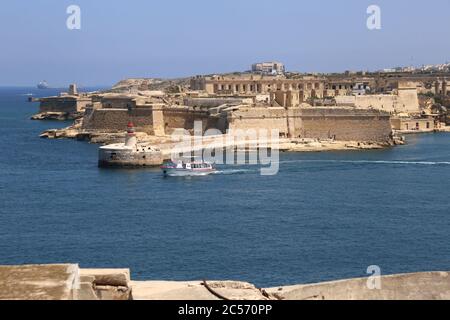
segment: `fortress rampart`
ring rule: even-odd
[[[49,112],[59,112],[74,113],[82,111],[87,105],[91,103],[91,99],[87,97],[73,96],[60,96],[56,97],[39,98],[40,106],[39,111],[40,113]]]
[[[123,131],[129,121],[133,122],[137,131],[153,134],[153,110],[149,108],[137,108],[132,110],[122,109],[116,109],[110,108],[108,109],[95,109],[87,110],[84,119],[82,128],[86,130],[94,130],[102,132],[114,132]]]
[[[392,131],[390,123],[390,115],[385,112],[374,110],[365,110],[348,107],[321,107],[299,108],[285,108],[277,107],[275,108],[242,108],[236,111],[232,112],[228,118],[229,128],[234,129],[265,128],[269,130],[274,129],[279,129],[281,137],[300,138],[327,139],[332,139],[340,141],[362,141],[385,142],[391,140]]]
[[[350,107],[295,107],[291,108],[277,107],[240,106],[229,110],[225,110],[216,115],[211,115],[208,111],[196,110],[186,107],[149,108],[121,109],[98,109],[88,110],[84,118],[83,129],[88,130],[96,130],[102,132],[115,132],[122,131],[129,121],[133,122],[137,131],[158,135],[171,134],[174,130],[179,128],[189,130],[194,129],[194,121],[201,121],[203,130],[214,128],[225,133],[227,129],[269,129],[279,129],[280,137],[297,138],[330,139],[341,141],[362,141],[385,142],[390,141],[392,132],[390,122],[390,114],[381,111],[358,109]]]

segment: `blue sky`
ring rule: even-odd
[[[407,0],[316,0],[312,1],[288,0],[185,0],[159,1],[131,0],[127,1],[79,0],[2,1],[0,5],[0,85],[34,85],[43,78],[55,86],[76,82],[82,85],[110,85],[125,77],[173,77],[245,70],[255,61],[278,60],[284,62],[288,70],[306,72],[330,72],[350,70],[371,70],[402,65],[416,65],[447,62],[450,58],[450,0],[415,1]],[[381,7],[382,30],[371,31],[366,28],[366,8],[374,3]],[[66,9],[71,3],[81,7],[81,30],[67,30],[66,25]]]

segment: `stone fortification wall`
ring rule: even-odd
[[[90,130],[94,130],[106,132],[111,132],[124,131],[129,121],[132,121],[137,131],[153,134],[153,117],[151,108],[137,108],[129,111],[125,109],[114,109],[101,109],[89,110],[86,114],[83,121],[83,129]]]
[[[228,119],[230,129],[278,129],[281,136],[296,138],[331,139],[343,141],[361,141],[384,142],[390,141],[392,132],[389,114],[381,111],[339,107],[312,107],[308,108],[241,108],[240,110],[231,112]]]
[[[236,130],[241,129],[245,130],[250,129],[256,129],[254,130],[265,129],[269,130],[276,129],[280,131],[280,135],[287,135],[288,131],[286,117],[286,109],[281,107],[273,107],[269,108],[265,107],[249,107],[247,108],[240,108],[239,110],[231,112],[228,117],[229,129]]]
[[[203,131],[214,127],[225,133],[227,129],[256,129],[278,129],[281,137],[324,139],[333,139],[343,141],[363,141],[384,142],[391,141],[390,114],[378,110],[366,109],[358,109],[350,107],[301,107],[293,108],[271,107],[257,107],[243,107],[214,116],[205,111],[194,110],[187,107],[149,108],[137,108],[129,111],[124,109],[101,109],[89,110],[86,114],[83,124],[83,129],[110,132],[123,131],[129,121],[133,122],[137,131],[146,132],[150,134],[171,134],[177,127],[192,131],[195,121],[201,121]]]
[[[102,109],[89,109],[86,113],[83,123],[83,129],[90,130],[95,130],[103,132],[113,132],[122,131],[126,128],[128,121],[132,121],[137,131],[160,135],[171,134],[177,128],[182,128],[188,130],[193,130],[195,121],[201,121],[203,130],[210,128],[217,128],[218,118],[209,116],[208,112],[195,110],[185,107],[173,107],[163,108],[157,107],[155,108],[136,108],[131,110],[110,108]]]
[[[165,133],[170,135],[175,129],[180,128],[188,130],[192,130],[194,127],[194,121],[201,121],[203,130],[211,128],[217,128],[218,118],[210,117],[208,113],[204,111],[196,111],[186,107],[182,107],[178,108],[167,108],[163,110],[163,114]]]
[[[40,106],[39,111],[40,113],[49,112],[62,112],[73,113],[78,112],[85,108],[87,104],[91,103],[91,100],[87,98],[85,99],[70,97],[51,97],[49,98],[44,98],[40,99]]]
[[[297,112],[300,126],[296,125],[295,132],[296,136],[304,138],[312,138],[327,139],[331,138],[342,141],[359,141],[386,142],[391,140],[392,129],[390,123],[390,117],[387,113],[374,110],[365,110],[349,108],[313,108],[309,109],[301,109]]]
[[[419,101],[416,88],[412,89],[404,88],[406,89],[398,89],[398,94],[382,94],[372,95],[350,96],[339,96],[335,97],[336,101],[338,105],[353,105],[359,108],[369,109],[371,108],[381,110],[392,113],[420,113],[419,105]]]

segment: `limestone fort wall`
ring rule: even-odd
[[[294,108],[272,107],[253,107],[249,106],[226,112],[220,116],[212,116],[206,111],[195,110],[185,107],[171,107],[159,109],[145,108],[137,108],[129,111],[125,109],[97,109],[87,112],[83,125],[83,129],[110,132],[123,131],[129,121],[133,122],[137,131],[145,132],[151,134],[171,134],[175,129],[180,128],[192,131],[195,121],[201,121],[203,130],[214,128],[218,129],[225,133],[227,129],[253,129],[257,130],[262,129],[272,130],[277,128],[281,137],[324,139],[333,139],[343,141],[363,141],[384,142],[389,141],[392,132],[389,114],[378,110],[360,109],[349,107],[312,107]]]
[[[234,111],[228,120],[230,129],[246,129],[250,128],[257,129],[278,129],[281,136],[296,138],[331,139],[343,141],[362,141],[383,142],[390,141],[390,137],[392,132],[389,114],[381,111],[336,107],[332,108],[324,107],[312,107],[310,108],[251,108]]]
[[[397,94],[382,94],[372,95],[350,96],[339,96],[335,97],[336,101],[338,105],[353,105],[359,108],[367,109],[372,108],[393,113],[420,113],[419,105],[419,101],[416,88],[412,89],[404,88],[406,89],[399,89]]]
[[[153,117],[151,108],[138,108],[130,110],[124,109],[114,109],[110,108],[108,109],[96,109],[87,111],[83,123],[83,129],[90,130],[96,130],[106,132],[111,132],[124,131],[129,121],[132,121],[137,131],[153,134]]]
[[[40,101],[39,113],[50,112],[60,112],[73,113],[78,112],[85,108],[92,100],[88,98],[86,99],[71,97],[51,97],[47,98],[41,98]]]
[[[298,116],[301,120],[301,126],[296,128],[295,132],[296,136],[304,138],[312,138],[327,139],[332,138],[339,141],[360,141],[383,142],[389,141],[392,133],[389,114],[383,112],[345,108],[321,108],[319,109],[302,109],[298,112]]]

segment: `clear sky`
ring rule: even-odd
[[[399,66],[445,63],[450,59],[450,0],[340,0],[170,0],[69,0],[1,1],[0,8],[0,85],[34,85],[45,78],[52,86],[64,86],[72,82],[84,85],[109,85],[128,77],[176,77],[200,74],[248,70],[253,62],[269,60],[284,61],[288,70],[306,72],[329,72],[351,70],[371,70]],[[367,7],[372,4],[380,5],[382,30],[371,30],[366,27]],[[66,27],[67,7],[76,3],[81,9],[81,30],[70,30]]]

